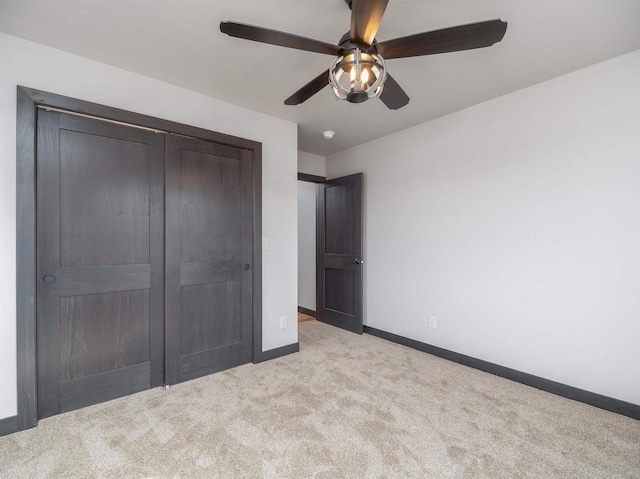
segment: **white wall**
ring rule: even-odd
[[[0,35],[0,208],[0,344],[0,418],[16,415],[16,406],[15,263],[16,259],[15,224],[16,85],[22,85],[200,127],[261,142],[263,146],[263,236],[269,239],[269,250],[263,251],[263,351],[297,342],[297,254],[296,231],[297,189],[297,129],[295,124],[267,116],[139,75],[0,33]],[[289,328],[279,330],[279,316],[290,317]]]
[[[315,183],[302,181],[298,181],[298,305],[305,308],[316,311],[316,189],[317,187]]]
[[[328,157],[328,178],[364,171],[366,322],[370,326],[608,396],[640,405],[640,51],[629,54],[522,90]],[[437,329],[427,328],[428,315],[437,316]]]
[[[298,172],[319,176],[326,177],[326,157],[302,151],[298,151]]]

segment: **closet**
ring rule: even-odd
[[[251,150],[94,118],[38,109],[37,118],[36,283],[37,411],[39,419],[161,385],[176,383],[252,361],[253,324],[254,176]]]

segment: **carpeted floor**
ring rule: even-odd
[[[316,322],[300,326],[301,352],[259,365],[248,365],[171,387],[168,391],[156,389],[44,420],[34,429],[0,438],[0,478],[216,478],[564,478],[640,478],[640,422],[565,399],[366,335],[359,336]]]

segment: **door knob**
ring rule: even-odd
[[[47,275],[43,277],[43,282],[47,284],[51,284],[55,283],[56,279],[55,276],[49,275]]]
[[[244,270],[247,271],[249,270],[251,266],[249,265],[251,264],[245,264],[244,266]]]
[[[355,258],[355,260],[351,262],[355,264],[363,264],[364,262],[364,261],[358,258]]]

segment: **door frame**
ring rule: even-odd
[[[253,230],[254,234],[253,249],[253,363],[261,362],[274,356],[262,351],[262,255],[261,248],[262,226],[262,143],[141,114],[21,86],[17,86],[16,163],[16,317],[17,355],[17,429],[22,430],[37,426],[37,408],[36,287],[36,122],[38,107],[49,107],[105,120],[119,122],[155,130],[159,133],[177,134],[251,150],[253,163]]]

